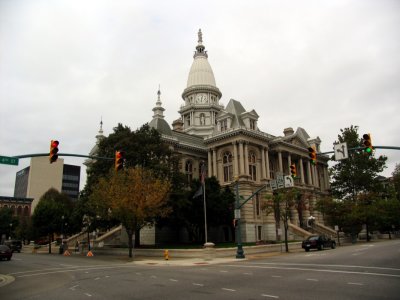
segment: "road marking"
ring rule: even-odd
[[[315,281],[317,282],[320,280],[317,279],[309,278],[305,280],[311,281]]]
[[[158,276],[152,275],[151,278],[156,279],[157,277]]]
[[[109,278],[111,276],[107,275],[106,274],[105,278]]]
[[[357,285],[362,286],[365,284],[361,283],[349,282],[347,283],[350,285]]]
[[[253,273],[243,273],[243,275],[253,275]]]
[[[143,274],[138,272],[135,274],[141,276]]]
[[[76,286],[70,287],[70,291],[71,290],[75,291],[76,287],[80,286],[78,285],[74,285]]]
[[[173,282],[178,282],[178,280],[174,279],[168,279]]]
[[[273,275],[270,277],[277,278],[282,278],[282,276],[277,275]]]
[[[228,271],[226,270],[220,270],[221,273],[228,273]]]
[[[400,278],[400,273],[399,275],[395,274],[380,273],[364,272],[351,271],[335,270],[323,269],[307,268],[287,267],[269,266],[247,265],[225,265],[225,267],[245,268],[249,268],[270,269],[288,270],[305,271],[320,272],[331,273],[352,274],[368,275],[375,276],[391,277]]]
[[[265,294],[261,294],[262,297],[276,298],[277,299],[280,297],[278,296]]]
[[[92,297],[92,295],[88,293],[84,293],[86,296],[91,297]]]
[[[203,287],[204,285],[205,284],[195,283],[191,283],[195,286],[199,286]]]
[[[93,280],[98,280],[102,278],[98,277]]]
[[[223,290],[231,292],[236,292],[236,290],[227,288],[222,288],[222,290]]]

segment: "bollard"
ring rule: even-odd
[[[165,249],[167,250],[164,250],[164,256],[165,260],[169,260],[169,250]]]

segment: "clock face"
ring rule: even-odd
[[[196,96],[196,99],[197,103],[206,103],[207,101],[207,95],[203,94],[200,94]]]

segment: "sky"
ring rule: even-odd
[[[359,134],[371,133],[374,146],[400,146],[399,124],[400,96],[400,1],[396,0],[249,0],[245,1],[223,0],[216,1],[96,0],[0,0],[0,155],[9,156],[48,152],[51,139],[59,140],[60,153],[88,154],[94,145],[101,121],[106,137],[119,122],[134,130],[151,121],[159,87],[166,121],[170,124],[180,117],[178,111],[183,102],[181,95],[186,85],[197,41],[197,31],[201,28],[205,45],[218,87],[222,93],[221,104],[226,105],[231,98],[240,101],[247,111],[255,110],[259,116],[258,126],[262,131],[281,137],[285,128],[304,128],[312,138],[318,136],[322,141],[321,148],[323,152],[332,151],[341,129],[359,125]],[[18,166],[0,165],[0,196],[14,196],[15,173],[29,165],[30,159],[20,159]],[[381,175],[390,176],[400,159],[400,151],[376,149],[376,155],[388,156],[387,168]],[[85,185],[86,173],[82,158],[65,157],[64,163],[82,165],[81,189]]]

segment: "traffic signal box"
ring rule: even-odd
[[[124,158],[125,154],[123,151],[116,151],[115,154],[115,170],[118,171],[122,169],[123,169],[123,167],[125,156]]]
[[[317,160],[317,155],[316,151],[313,147],[309,147],[308,149],[309,153],[310,161],[312,164],[316,164]]]
[[[294,163],[290,165],[290,169],[291,175],[293,178],[297,178],[297,173],[296,166]]]
[[[372,143],[371,136],[368,132],[368,134],[364,134],[363,137],[364,152],[371,156],[373,149]]]
[[[50,148],[49,157],[50,163],[56,162],[58,158],[58,154],[57,154],[59,150],[58,148],[59,142],[56,140],[51,140],[50,144]]]

